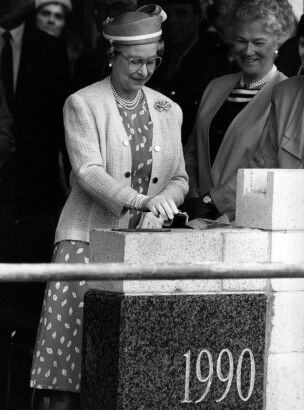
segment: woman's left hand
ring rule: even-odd
[[[147,212],[149,213],[143,213],[140,220],[139,225],[138,223],[137,228],[144,229],[161,229],[164,221],[162,217],[158,217],[154,216],[152,212]]]

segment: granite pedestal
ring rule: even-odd
[[[86,295],[85,304],[83,352],[85,370],[82,380],[82,408],[91,410],[138,409],[193,409],[197,408],[216,409],[262,409],[263,395],[266,308],[267,300],[265,295],[235,295],[129,296],[91,291]]]
[[[93,282],[85,300],[84,339],[82,390],[83,409],[112,409],[145,410],[196,408],[209,409],[304,410],[304,280],[168,280]],[[292,206],[286,214],[287,197],[281,215],[291,214],[291,218],[279,218],[274,209],[278,204],[279,190],[273,190],[265,203],[267,182],[270,174],[279,186],[279,174],[272,170],[263,170],[256,179],[252,178],[250,194],[245,188],[246,178],[237,186],[245,195],[238,194],[238,224],[245,227],[231,227],[201,231],[185,229],[151,233],[136,232],[92,231],[91,236],[91,262],[106,262],[141,263],[260,262],[262,271],[264,262],[304,263],[304,214],[300,212],[302,191],[298,192],[297,223],[292,214]],[[295,170],[294,176],[304,186],[302,170]],[[248,219],[253,228],[264,228],[265,215],[269,216],[264,229],[247,228]],[[253,210],[259,206],[263,209],[255,214]]]

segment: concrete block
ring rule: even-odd
[[[304,353],[289,353],[287,354],[270,354],[268,358],[267,378],[266,395],[266,410],[304,410]]]
[[[231,230],[227,230],[223,233],[224,237],[224,241],[223,262],[268,262],[270,259],[270,240],[269,233],[260,230],[244,229],[233,229]]]
[[[176,280],[160,281],[154,280],[156,281],[126,281],[124,284],[124,292],[129,295],[158,294],[200,294],[215,293],[220,292],[221,288],[221,280]]]
[[[304,263],[304,231],[275,231],[271,233],[271,262],[297,263]]]
[[[238,280],[223,280],[222,283],[222,291],[233,292],[248,292],[263,291],[267,291],[269,287],[269,281],[265,279],[250,279],[240,280],[236,279]]]
[[[134,263],[182,263],[215,262],[222,261],[223,238],[221,229],[207,230],[174,229],[169,231],[143,232],[134,232],[102,230],[92,231],[90,240],[91,246],[91,262],[113,263],[117,262]]]
[[[269,349],[269,353],[280,353],[299,352],[304,353],[304,292],[276,292],[274,296],[271,321],[272,326],[271,331]]]
[[[238,171],[237,189],[236,212],[236,225],[244,227],[258,228],[272,230],[304,230],[304,169],[242,169]]]
[[[277,292],[301,291],[304,291],[304,279],[272,279],[271,282],[271,287],[272,291]]]
[[[178,295],[183,294],[201,294],[216,293],[221,291],[221,280],[141,280],[132,280],[130,281],[97,282],[89,282],[89,287],[92,289],[96,289],[115,292],[122,292],[127,295],[149,295],[174,294]]]

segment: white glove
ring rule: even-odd
[[[173,219],[175,214],[179,213],[179,211],[174,202],[172,199],[167,199],[161,196],[161,195],[157,195],[159,196],[145,198],[141,203],[141,205],[147,207],[153,214],[155,217],[161,216],[165,221],[169,219],[171,220]]]
[[[143,213],[140,220],[138,226],[137,224],[137,228],[146,229],[162,229],[163,219],[161,216],[159,217],[154,216],[152,212],[147,212],[149,213]]]

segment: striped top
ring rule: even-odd
[[[226,131],[233,120],[238,114],[252,99],[255,95],[259,92],[260,88],[252,89],[242,88],[238,82],[236,87],[231,91],[228,97],[223,104],[214,117],[212,121],[210,126],[209,139],[209,144],[210,162],[212,166],[214,160],[225,135]]]
[[[227,99],[227,101],[234,103],[245,103],[245,105],[249,102],[250,102],[253,97],[258,93],[259,89],[250,89],[242,88],[238,85],[234,88],[229,95]]]

